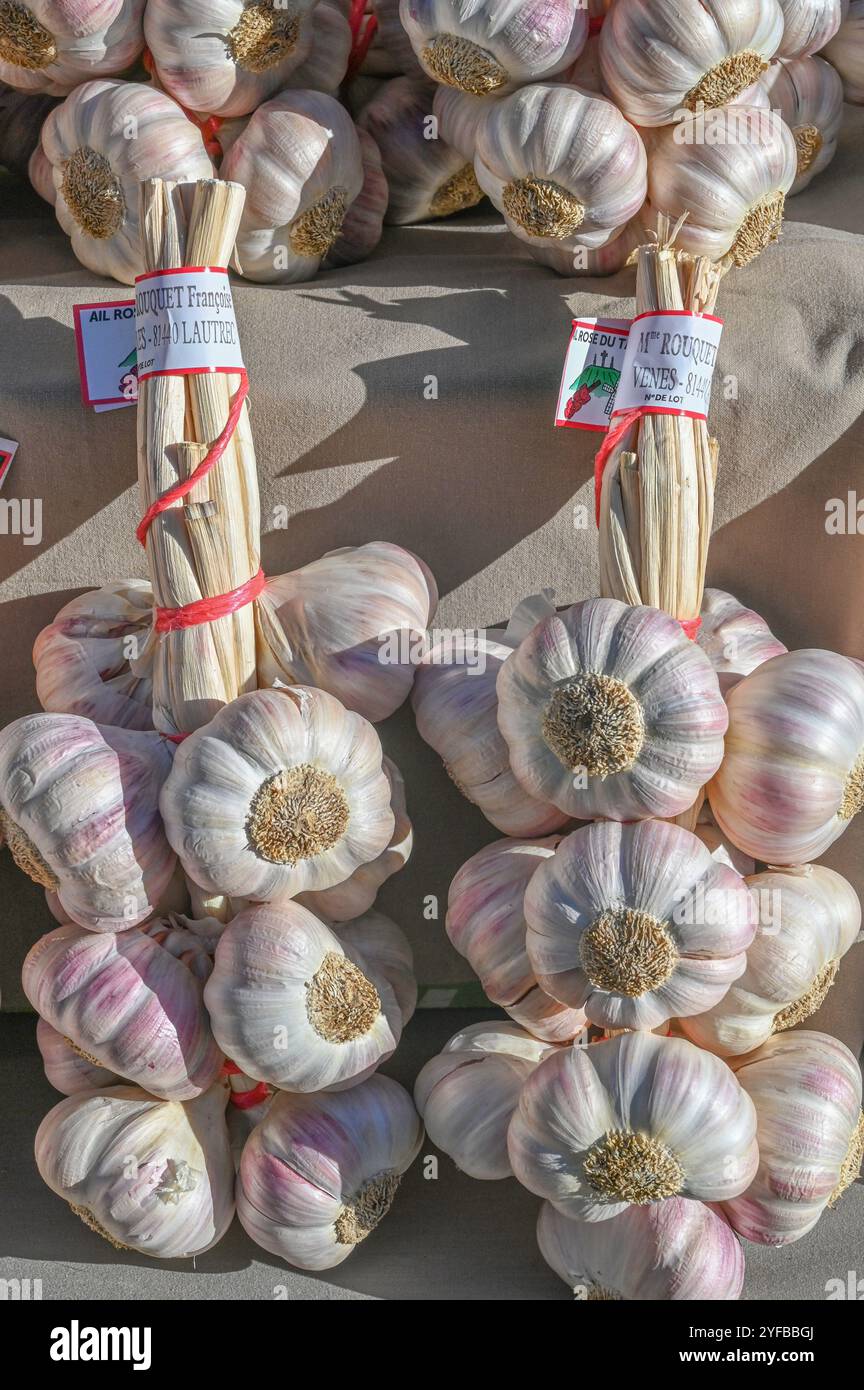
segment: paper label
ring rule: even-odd
[[[637,408],[653,413],[670,413],[696,419],[707,419],[712,380],[723,325],[721,320],[711,315],[696,315],[684,310],[646,312],[636,317],[632,322],[614,406],[615,415]]]
[[[0,488],[1,490],[9,471],[18,446],[17,442],[8,439],[0,438]]]
[[[74,306],[73,312],[83,403],[99,411],[137,404],[138,385],[135,343],[135,301],[130,299]]]
[[[574,319],[559,391],[555,422],[556,426],[604,432],[608,430],[625,355],[630,325],[627,319]]]
[[[225,269],[211,267],[187,267],[179,270],[148,273],[136,279],[135,321],[139,381],[167,373],[184,375],[208,372],[241,372],[243,365],[229,279]]]

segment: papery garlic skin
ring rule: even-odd
[[[676,825],[650,820],[624,825],[612,821],[591,823],[567,836],[531,879],[526,889],[527,953],[540,985],[551,995],[574,1008],[583,1009],[589,1022],[604,1028],[653,1029],[673,1017],[699,1014],[719,1001],[745,969],[745,954],[756,928],[754,905],[745,882],[730,868],[716,860],[696,836]]]
[[[615,274],[627,267],[632,253],[649,239],[642,218],[638,215],[623,227],[617,230],[604,245],[596,249],[551,242],[544,246],[534,243],[529,248],[532,259],[552,269],[558,274],[564,276],[605,276]]]
[[[164,918],[157,918],[141,926],[138,930],[145,934],[176,959],[201,983],[205,983],[212,971],[214,954],[224,929],[224,923],[212,917],[195,920],[180,913]]]
[[[800,192],[829,165],[835,154],[843,115],[843,86],[841,78],[834,68],[820,57],[806,56],[772,64],[760,81],[772,108],[779,111],[792,133],[798,153],[797,174],[790,190],[790,196]]]
[[[151,910],[139,925],[143,927],[148,923],[161,918],[167,918],[175,914],[186,914],[190,908],[190,896],[186,878],[180,865],[175,859],[174,870],[164,889],[159,895],[157,901],[151,905]],[[58,924],[62,925],[70,921],[69,914],[64,908],[57,892],[52,889],[45,889],[45,900],[48,910]],[[207,917],[207,912],[197,912],[193,911],[193,917]]]
[[[33,651],[37,693],[42,708],[50,712],[77,714],[105,725],[147,730],[152,728],[153,593],[149,582],[130,578],[81,595],[63,606],[52,623],[38,634]],[[138,653],[130,660],[130,649]]]
[[[363,176],[363,185],[360,193],[348,207],[339,235],[324,258],[324,268],[342,267],[362,260],[371,254],[381,240],[384,219],[389,199],[389,188],[382,164],[381,155],[374,140],[365,129],[357,127],[357,134],[360,146]]]
[[[778,58],[789,59],[815,54],[826,46],[838,31],[848,12],[848,0],[779,0],[784,19],[783,37],[777,51]]]
[[[864,803],[864,668],[846,657],[827,651],[804,649],[776,657],[751,672],[728,693],[729,725],[723,761],[707,790],[716,822],[737,846],[758,860],[773,865],[804,864],[818,857],[842,834]]]
[[[408,1092],[389,1078],[374,1075],[360,1085],[338,1094],[276,1095],[263,1122],[252,1133],[243,1151],[237,1189],[237,1214],[248,1235],[265,1249],[301,1269],[320,1270],[338,1266],[375,1228],[390,1208],[402,1176],[418,1154],[424,1130]]]
[[[47,1080],[55,1089],[68,1096],[122,1084],[123,1078],[90,1060],[66,1037],[40,1017],[37,1021],[36,1037]]]
[[[141,52],[144,41],[142,27],[145,0],[25,0],[13,0],[0,6],[0,81],[20,90],[63,96],[88,79],[120,72],[132,64]]]
[[[840,874],[822,865],[808,865],[801,868],[768,870],[747,878],[760,923],[747,953],[746,968],[722,1000],[697,1017],[681,1018],[680,1029],[698,1045],[724,1057],[745,1054],[765,1043],[772,1035],[800,1023],[819,1008],[834,979],[840,961],[857,938],[861,924],[861,906],[855,890]]]
[[[773,656],[784,654],[788,650],[772,633],[764,619],[754,611],[745,607],[733,596],[721,590],[705,588],[701,611],[701,623],[696,635],[696,642],[709,659],[718,677],[721,691],[725,694],[742,677]]]
[[[508,1133],[508,1148],[514,1174],[530,1191],[551,1201],[569,1219],[602,1222],[636,1206],[682,1196],[715,1202],[738,1195],[750,1184],[758,1166],[754,1105],[724,1062],[684,1040],[636,1031],[585,1047],[575,1045],[546,1058],[525,1082]]]
[[[356,1085],[392,1054],[402,1033],[403,1014],[386,972],[351,946],[349,931],[339,937],[312,914],[292,901],[276,906],[251,906],[233,918],[222,935],[204,996],[217,1039],[226,1054],[249,1075],[287,1091],[310,1092]]]
[[[335,97],[346,75],[352,44],[351,28],[348,19],[348,8],[338,0],[318,0],[311,12],[311,43],[307,56],[280,85],[280,89],[311,90],[323,92]]]
[[[48,117],[42,130],[41,145],[53,168],[56,218],[71,240],[73,253],[86,268],[129,285],[145,270],[140,235],[138,197],[139,183],[148,177],[181,182],[213,178],[213,168],[200,132],[170,97],[152,87],[129,82],[101,80],[82,84]],[[135,139],[125,138],[125,130],[135,130]]]
[[[349,708],[375,723],[387,718],[401,705],[410,692],[427,627],[437,607],[437,588],[428,567],[409,551],[388,542],[379,541],[334,550],[298,570],[268,580],[256,606],[259,685],[310,684],[327,691]]]
[[[176,857],[166,839],[158,807],[159,791],[172,765],[172,746],[154,733],[100,727],[89,720],[72,715],[36,714],[19,718],[0,732],[0,831],[18,866],[40,885],[56,892],[67,918],[92,931],[124,931],[147,919],[164,895],[175,873]]]
[[[239,116],[251,112],[284,87],[286,81],[309,54],[313,41],[315,0],[290,0],[290,4],[267,0],[148,0],[144,23],[145,35],[161,85],[183,106],[193,111],[226,116]]]
[[[478,128],[475,167],[478,183],[504,217],[510,231],[527,245],[600,248],[640,210],[646,197],[646,152],[640,136],[611,102],[568,86],[536,83],[495,104]]]
[[[234,1173],[224,1112],[229,1088],[223,1079],[203,1095],[185,1103],[159,1100],[135,1086],[118,1086],[73,1096],[57,1104],[40,1124],[35,1141],[36,1162],[42,1179],[89,1227],[118,1249],[130,1249],[161,1259],[188,1258],[210,1249],[222,1238],[234,1215]]]
[[[842,80],[846,101],[857,104],[864,104],[864,0],[851,0],[847,15],[836,35],[825,47],[820,55],[831,63],[839,73]]]
[[[675,243],[686,252],[716,260],[729,256],[733,265],[745,266],[780,235],[786,194],[791,190],[797,173],[798,153],[791,131],[775,112],[756,107],[730,106],[718,113],[688,115],[679,123],[656,132],[649,143],[647,220],[651,221],[661,212],[676,222],[687,213]],[[708,140],[712,124],[720,127],[714,134],[724,138]]]
[[[783,34],[783,14],[776,0],[674,0],[616,0],[605,20],[600,35],[601,65],[605,82],[626,117],[637,125],[647,127],[666,126],[678,117],[683,109],[695,110],[698,102],[709,108],[722,107],[757,79],[777,50]]]
[[[287,689],[254,691],[239,697],[181,743],[160,800],[165,831],[188,875],[207,892],[264,900],[332,887],[345,881],[359,866],[375,860],[389,845],[396,821],[390,808],[390,785],[383,771],[381,743],[372,725],[321,690],[294,685]]]
[[[401,1013],[403,1029],[413,1016],[417,1005],[418,989],[414,969],[413,953],[405,933],[388,917],[378,911],[368,911],[334,929],[335,934],[350,953],[359,953],[363,961],[377,977],[383,977],[392,989]]]
[[[441,138],[467,160],[473,162],[476,151],[478,131],[493,108],[489,102],[448,86],[437,86],[434,92],[432,110],[438,124],[438,132]]]
[[[466,1175],[483,1180],[498,1180],[513,1176],[507,1149],[507,1130],[524,1082],[551,1048],[547,1043],[540,1042],[513,1023],[475,1023],[455,1034],[438,1054],[425,1064],[415,1081],[414,1098],[429,1137]]]
[[[598,816],[621,820],[674,816],[687,809],[720,763],[728,717],[711,664],[670,616],[656,609],[627,606],[615,599],[586,600],[537,624],[497,674],[498,725],[509,748],[511,765],[518,781],[534,798],[551,802],[566,814],[586,819]]]
[[[246,197],[232,264],[245,278],[262,283],[289,283],[311,279],[340,234],[348,207],[360,194],[363,184],[361,153],[353,121],[336,99],[321,92],[285,90],[258,108],[224,156],[219,176],[244,186]]]
[[[729,1064],[756,1107],[760,1164],[752,1184],[739,1196],[723,1203],[721,1208],[739,1235],[763,1245],[782,1246],[794,1242],[812,1230],[827,1205],[833,1205],[858,1175],[864,1150],[864,1117],[861,1113],[862,1088],[860,1066],[853,1055],[839,1040],[818,1032],[799,1031],[770,1038],[759,1049]]]
[[[588,19],[586,10],[565,0],[540,3],[536,0],[504,0],[493,7],[479,0],[401,0],[400,11],[402,22],[418,60],[428,75],[439,82],[479,96],[501,95],[527,83],[535,82],[567,68],[582,50],[587,37]]]
[[[538,983],[526,950],[525,890],[540,866],[551,859],[560,838],[556,836],[528,842],[512,839],[499,840],[479,851],[459,869],[449,889],[446,931],[453,947],[469,961],[490,1001],[504,1007],[510,1017],[536,1037],[554,1043],[570,1042],[585,1026],[585,1013],[560,1005]]]
[[[538,1218],[537,1239],[544,1259],[581,1301],[732,1301],[740,1299],[745,1273],[743,1251],[727,1220],[719,1212],[702,1203],[677,1197],[640,1207],[634,1206],[603,1224],[571,1220],[546,1201]]]

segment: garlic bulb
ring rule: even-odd
[[[393,1053],[401,1035],[404,1015],[385,971],[371,954],[369,960],[350,944],[350,929],[339,937],[309,911],[288,900],[276,906],[252,906],[237,915],[225,929],[216,952],[214,969],[203,993],[216,1037],[226,1054],[250,1075],[288,1091],[311,1092],[357,1084]]]
[[[791,130],[797,148],[797,172],[789,195],[800,193],[830,163],[836,152],[843,111],[843,83],[837,71],[821,58],[808,56],[773,63],[759,83],[767,93],[772,109],[779,110],[784,121]]]
[[[705,588],[701,612],[701,623],[696,636],[697,643],[709,659],[717,675],[721,690],[725,695],[739,679],[773,656],[785,653],[787,649],[773,634],[764,620],[756,612],[747,608],[731,595],[720,590]]]
[[[601,1224],[570,1220],[549,1203],[542,1204],[536,1235],[544,1259],[581,1301],[734,1301],[740,1297],[744,1279],[744,1254],[729,1224],[719,1212],[702,1203],[677,1197],[642,1206],[631,1206],[611,1220]]]
[[[232,265],[246,278],[262,283],[287,283],[311,279],[340,234],[347,210],[363,189],[363,173],[360,148],[354,124],[347,112],[334,98],[320,92],[286,90],[258,108],[225,154],[220,170],[221,178],[241,184],[247,192]]]
[[[188,110],[236,117],[253,111],[281,89],[309,54],[313,41],[315,0],[209,0],[205,7],[200,0],[148,0],[144,24],[145,36],[161,86]]]
[[[728,715],[710,662],[684,634],[679,624],[662,611],[601,598],[584,601],[537,624],[498,673],[498,725],[509,748],[511,765],[518,781],[535,798],[550,801],[568,814],[584,818],[603,816],[618,820],[673,816],[687,809],[721,761]]]
[[[248,1235],[266,1250],[302,1269],[329,1269],[340,1263],[375,1229],[389,1210],[403,1175],[417,1156],[424,1132],[408,1092],[391,1079],[375,1075],[349,1091],[336,1094],[276,1095],[263,1122],[254,1130],[243,1151],[237,1189],[237,1214]]]
[[[800,1031],[771,1038],[755,1052],[732,1063],[737,1079],[755,1104],[760,1163],[754,1180],[744,1193],[723,1203],[723,1210],[738,1234],[763,1245],[782,1246],[798,1240],[815,1226],[826,1206],[833,1206],[858,1176],[864,1152],[864,1117],[861,1113],[862,1085],[859,1063],[840,1041],[819,1032]]]
[[[864,667],[836,653],[810,649],[775,657],[747,675],[728,693],[729,725],[723,761],[708,789],[711,808],[718,824],[737,846],[758,860],[774,865],[802,864],[818,857],[840,836],[864,804]]]
[[[46,1078],[55,1089],[67,1095],[100,1089],[122,1083],[121,1077],[84,1056],[74,1044],[40,1017],[37,1021],[36,1039],[43,1062]]]
[[[664,213],[674,222],[688,214],[675,241],[684,251],[718,260],[728,255],[735,266],[746,266],[769,244],[780,236],[785,200],[797,174],[798,152],[791,131],[774,112],[751,107],[735,106],[722,113],[724,139],[708,143],[709,117],[688,115],[681,123],[657,132],[650,141],[647,217],[649,221]]]
[[[503,1007],[512,1019],[536,1037],[551,1042],[570,1042],[585,1026],[585,1013],[561,1006],[539,985],[526,951],[525,890],[538,868],[550,859],[560,838],[556,836],[539,841],[499,840],[479,851],[460,868],[450,885],[446,923],[447,934],[454,948],[469,961],[490,1001]]]
[[[373,727],[323,691],[298,686],[279,690],[258,690],[239,697],[177,747],[173,769],[162,791],[161,809],[168,840],[175,846],[186,873],[208,892],[265,900],[334,886],[383,853],[390,841],[396,821],[390,808],[390,786],[382,768],[382,748]]]
[[[747,879],[759,914],[759,927],[747,952],[746,969],[722,1000],[699,1016],[680,1020],[680,1028],[693,1042],[721,1056],[740,1055],[759,1047],[773,1035],[801,1023],[819,1008],[835,978],[841,958],[855,941],[861,926],[861,906],[853,888],[839,873],[818,864],[794,869],[772,869]]]
[[[143,48],[142,19],[146,0],[25,0],[5,0],[0,6],[0,80],[20,90],[62,96],[90,78],[121,72],[132,64]]]
[[[164,835],[158,808],[159,789],[171,767],[173,747],[155,733],[101,728],[89,720],[70,715],[36,714],[17,719],[0,733],[0,831],[18,867],[45,888],[55,891],[68,918],[92,931],[121,931],[147,919],[172,880],[177,860]]]
[[[526,888],[527,952],[540,985],[554,997],[575,1008],[583,1009],[589,1022],[605,1028],[653,1029],[672,1017],[698,1014],[718,1003],[746,967],[745,951],[753,938],[756,923],[751,896],[741,876],[714,858],[694,834],[669,823],[649,820],[626,825],[611,821],[594,823],[574,831],[538,869]]]
[[[74,714],[93,719],[98,724],[145,730],[153,728],[151,671],[154,652],[153,633],[153,594],[149,582],[130,578],[81,595],[63,606],[52,623],[38,634],[33,651],[37,694],[42,708],[50,712]]]
[[[129,1249],[161,1259],[187,1258],[208,1250],[222,1238],[234,1215],[234,1173],[224,1112],[230,1088],[223,1079],[203,1095],[186,1102],[158,1100],[137,1087],[122,1085],[71,1096],[57,1104],[40,1124],[35,1141],[36,1162],[42,1178],[55,1194],[63,1198],[82,1222],[118,1249]]]
[[[414,679],[417,655],[413,650],[420,642],[437,606],[437,590],[429,569],[415,556],[397,545],[379,541],[332,551],[300,569],[268,581],[255,609],[259,640],[258,668],[259,684],[294,683],[314,685],[336,696],[347,707],[375,723],[391,715],[408,696]]]
[[[864,0],[851,0],[847,15],[833,39],[825,47],[821,55],[835,67],[843,82],[845,101],[857,104],[864,104]]]
[[[679,118],[683,110],[723,107],[757,80],[780,45],[784,28],[783,14],[776,0],[671,0],[615,0],[599,35],[603,78],[625,117],[642,127],[664,126]]]
[[[94,81],[79,87],[48,116],[42,131],[42,149],[53,167],[56,215],[79,261],[92,271],[131,285],[144,268],[139,229],[139,183],[150,177],[186,182],[213,176],[213,167],[199,130],[170,97],[150,86],[120,81]]]
[[[478,128],[475,170],[480,186],[503,216],[511,232],[530,247],[549,244],[598,248],[640,211],[646,196],[646,152],[640,136],[611,102],[573,87],[539,83],[523,89],[495,104]]]
[[[383,169],[380,151],[367,131],[358,127],[356,132],[359,140],[363,175],[363,185],[360,193],[348,207],[339,235],[326,254],[324,268],[341,267],[355,263],[368,257],[380,241],[389,197],[389,189]]]
[[[369,911],[334,929],[336,935],[349,952],[357,952],[372,971],[386,980],[392,988],[402,1016],[403,1027],[410,1021],[416,1009],[418,993],[412,950],[405,934],[390,918],[377,911]]]
[[[207,1090],[218,1076],[224,1058],[213,1037],[203,1002],[201,983],[181,960],[143,931],[98,934],[68,923],[42,936],[27,954],[22,971],[23,990],[34,1009],[92,1063],[142,1086],[151,1094],[167,1100],[188,1100]]]
[[[586,42],[588,26],[587,10],[566,0],[504,0],[493,6],[476,0],[401,0],[400,13],[405,31],[424,70],[438,82],[479,96],[500,95],[525,84],[539,81],[570,66]]]
[[[564,1048],[544,1060],[524,1084],[508,1135],[509,1156],[515,1176],[532,1192],[551,1201],[567,1218],[603,1222],[635,1205],[659,1203],[671,1197],[691,1197],[708,1202],[735,1197],[749,1186],[758,1166],[755,1107],[724,1062],[684,1040],[641,1032],[625,1034],[590,1046]]]
[[[152,905],[152,910],[140,925],[144,925],[157,919],[168,918],[176,914],[184,914],[189,911],[190,897],[186,879],[180,866],[175,859],[174,870],[163,891],[159,894],[157,902]],[[70,919],[69,914],[64,908],[56,891],[47,888],[44,895],[47,908],[58,924],[66,924]],[[206,912],[196,913],[192,914],[197,918],[208,916]]]
[[[408,224],[445,216],[477,205],[483,195],[476,178],[472,161],[439,137],[434,136],[433,112],[434,84],[423,78],[404,76],[388,81],[358,114],[358,125],[369,133],[378,145],[389,189],[386,223]]]
[[[481,1180],[497,1180],[513,1176],[507,1149],[507,1130],[523,1084],[542,1059],[553,1049],[532,1037],[514,1023],[472,1024],[451,1037],[440,1054],[427,1061],[415,1081],[414,1099],[430,1139],[468,1175]]]
[[[6,86],[0,80],[0,165],[22,174],[28,173],[28,165],[35,151],[40,148],[40,136],[42,124],[56,104],[55,100],[49,96],[22,92]]]
[[[778,59],[798,58],[816,53],[825,47],[838,31],[848,11],[848,0],[779,0],[784,20],[783,36],[777,52]]]
[[[335,0],[317,0],[308,21],[311,25],[311,45],[306,57],[280,85],[280,89],[314,90],[336,96],[346,75],[352,44],[351,28],[347,17],[348,7]]]
[[[473,162],[476,151],[478,131],[493,107],[481,98],[472,96],[452,87],[438,86],[434,91],[432,106],[433,113],[438,123],[438,134],[445,143],[455,149],[467,160]]]

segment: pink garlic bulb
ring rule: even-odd
[[[452,945],[469,961],[490,1001],[503,1007],[511,1019],[539,1039],[557,1043],[570,1041],[585,1028],[585,1013],[559,1004],[538,982],[526,950],[525,890],[540,867],[552,857],[560,836],[535,841],[499,840],[483,848],[463,865],[454,878],[449,891],[446,930]]]
[[[123,1078],[92,1060],[74,1043],[40,1017],[37,1021],[36,1037],[47,1080],[57,1090],[66,1095],[73,1095],[83,1092],[97,1090],[123,1083]]]
[[[166,838],[158,808],[159,791],[172,766],[173,747],[157,734],[101,727],[75,715],[36,714],[17,719],[0,733],[0,830],[17,865],[42,887],[56,892],[68,918],[94,932],[123,931],[147,919],[166,891],[175,872],[176,858]]]
[[[864,1117],[861,1113],[862,1086],[859,1063],[839,1040],[819,1032],[801,1031],[771,1037],[756,1051],[730,1063],[739,1082],[755,1104],[760,1163],[753,1181],[743,1193],[723,1203],[722,1209],[739,1235],[763,1245],[784,1246],[799,1239],[815,1227],[826,1206],[833,1206],[858,1176],[864,1152]]]
[[[821,56],[829,61],[842,78],[845,101],[857,104],[864,104],[864,0],[851,0],[847,15],[836,34],[822,51]]]
[[[795,141],[797,150],[797,173],[789,192],[791,196],[800,192],[829,165],[836,152],[843,114],[843,85],[839,73],[820,57],[806,56],[773,63],[760,81],[772,109],[779,110]]]
[[[325,256],[324,268],[342,267],[366,259],[381,241],[383,222],[389,199],[389,189],[383,169],[380,151],[371,135],[364,129],[357,127],[363,171],[363,185],[359,194],[348,207],[339,235]]]
[[[705,588],[701,612],[701,623],[696,636],[697,643],[708,657],[717,675],[721,690],[725,695],[739,679],[773,656],[785,653],[787,649],[773,634],[764,620],[756,612],[747,608],[731,595],[717,589]]]
[[[823,49],[837,33],[848,12],[850,0],[778,0],[783,13],[784,25],[783,35],[776,56],[781,59],[792,59],[814,54]]]
[[[538,1241],[543,1258],[581,1301],[734,1301],[740,1298],[744,1279],[744,1254],[728,1222],[719,1212],[701,1202],[677,1198],[642,1206],[630,1206],[625,1212],[601,1224],[571,1220],[546,1201],[541,1209],[537,1230]]]
[[[846,829],[864,803],[864,669],[854,661],[828,651],[805,649],[774,657],[751,672],[728,693],[729,726],[723,761],[707,790],[716,822],[737,846],[756,859],[772,865],[800,865],[820,856]]]
[[[144,41],[142,27],[145,0],[26,0],[8,0],[0,6],[0,80],[24,91],[63,96],[88,79],[121,72],[132,64],[141,52]]]
[[[264,1119],[252,1133],[243,1150],[237,1188],[237,1214],[248,1235],[264,1249],[301,1269],[330,1269],[343,1261],[372,1233],[389,1210],[402,1177],[415,1159],[423,1139],[423,1128],[408,1092],[388,1077],[373,1076],[352,1089],[338,1094],[276,1095]]]
[[[44,1181],[90,1229],[121,1251],[130,1249],[160,1259],[187,1258],[208,1250],[222,1238],[234,1215],[234,1170],[224,1112],[230,1089],[224,1079],[202,1095],[185,1102],[159,1100],[137,1087],[122,1085],[74,1095],[58,1103],[41,1122],[35,1140],[36,1163]]]
[[[81,595],[63,606],[52,623],[38,634],[33,651],[37,693],[42,707],[49,712],[76,714],[106,725],[145,730],[152,729],[153,594],[149,582],[130,578]]]
[[[27,954],[22,971],[23,990],[34,1009],[92,1063],[142,1086],[147,1092],[167,1100],[188,1100],[208,1090],[219,1074],[224,1056],[213,1037],[203,1001],[201,982],[184,963],[145,932],[95,933],[68,923],[42,936]]]

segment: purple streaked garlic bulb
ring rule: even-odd
[[[854,661],[830,651],[803,649],[772,658],[747,675],[728,694],[729,725],[723,761],[707,790],[715,821],[738,847],[758,860],[771,865],[802,865],[820,856],[844,832],[864,804],[864,668]]]
[[[389,199],[389,187],[383,169],[380,151],[371,135],[364,129],[356,127],[360,147],[363,175],[363,185],[359,194],[348,207],[339,235],[325,256],[324,268],[343,267],[366,259],[381,241],[384,219]]]
[[[765,621],[759,614],[743,605],[733,596],[721,590],[705,588],[701,612],[701,623],[696,636],[696,642],[709,659],[717,675],[721,690],[725,695],[737,681],[771,657],[785,653],[787,649],[773,634]]]
[[[760,85],[767,95],[771,108],[779,111],[792,133],[797,148],[797,170],[795,179],[789,191],[790,197],[800,192],[829,165],[836,152],[843,113],[843,84],[838,72],[820,57],[805,56],[773,63],[760,81]]]
[[[745,1274],[743,1249],[725,1217],[705,1203],[679,1198],[630,1208],[603,1224],[570,1220],[547,1202],[543,1204],[538,1221],[537,1236],[542,1257],[581,1301],[734,1301],[740,1298]]]
[[[737,1196],[749,1186],[758,1167],[754,1105],[724,1062],[682,1039],[634,1031],[585,1047],[577,1045],[556,1052],[541,1063],[524,1084],[509,1130],[508,1147],[514,1174],[530,1191],[550,1201],[566,1217],[582,1221],[607,1221],[630,1208],[684,1196],[714,1202]]]
[[[428,1061],[420,1071],[414,1086],[414,1099],[431,1141],[454,1161],[459,1170],[478,1180],[498,1180],[513,1176],[507,1148],[507,1132],[523,1084],[542,1059],[553,1050],[549,1044],[536,1039],[512,1021],[471,1024],[450,1038],[440,1053]]]
[[[786,60],[812,55],[825,48],[837,33],[849,11],[849,0],[779,0],[784,20],[783,36],[777,51],[777,57]]]
[[[226,1054],[251,1076],[287,1091],[312,1092],[357,1085],[393,1053],[401,1035],[404,1017],[399,998],[387,975],[400,967],[392,958],[392,945],[380,960],[370,951],[368,958],[352,945],[350,927],[338,935],[310,912],[291,900],[274,906],[253,905],[237,915],[225,929],[216,952],[214,970],[205,987],[204,997],[216,1038]]]
[[[417,668],[413,648],[421,641],[437,607],[437,588],[428,567],[409,551],[389,542],[375,541],[356,547],[345,547],[328,553],[300,569],[268,580],[256,606],[259,641],[258,672],[260,685],[307,683],[321,688],[372,722],[379,722],[394,712],[409,695]]]
[[[416,1157],[423,1139],[423,1128],[408,1092],[388,1077],[373,1076],[354,1088],[337,1094],[276,1095],[263,1122],[253,1131],[243,1150],[237,1188],[237,1214],[248,1235],[264,1249],[301,1269],[320,1270],[339,1265],[375,1230],[390,1209],[403,1176]]]
[[[203,999],[202,982],[185,963],[143,930],[99,934],[68,923],[42,936],[27,954],[22,971],[23,990],[35,1010],[91,1063],[139,1085],[153,1095],[165,1100],[188,1100],[206,1091],[218,1077],[224,1057],[212,1034]]]
[[[739,1082],[755,1104],[760,1163],[753,1181],[743,1193],[723,1203],[722,1209],[738,1234],[759,1244],[784,1247],[811,1231],[827,1206],[833,1206],[858,1176],[864,1152],[864,1116],[861,1112],[862,1088],[860,1064],[839,1040],[819,1032],[799,1031],[770,1038],[757,1050],[730,1063]]]
[[[605,82],[627,119],[646,127],[667,126],[688,110],[722,108],[757,80],[779,47],[783,33],[783,14],[776,0],[615,0],[600,33],[601,63]]]
[[[500,669],[497,680],[499,727],[509,748],[511,766],[518,781],[532,797],[552,803],[569,815],[585,819],[604,816],[616,820],[672,817],[688,809],[720,764],[728,717],[715,675],[706,656],[684,634],[679,624],[661,610],[628,606],[611,598],[588,599],[538,623]]]
[[[555,1043],[570,1042],[585,1026],[585,1013],[559,1004],[538,982],[526,949],[525,891],[537,870],[553,856],[560,837],[530,841],[511,839],[498,840],[480,850],[460,868],[450,885],[446,923],[447,936],[457,951],[469,961],[490,1001],[503,1007],[513,1021],[539,1039]]]
[[[16,863],[35,882],[56,893],[67,918],[94,932],[121,932],[146,920],[164,895],[175,873],[176,857],[166,838],[158,807],[160,789],[171,768],[173,747],[157,734],[97,726],[94,722],[74,715],[36,714],[19,718],[0,732],[0,832]]]
[[[855,890],[840,874],[822,865],[807,865],[799,868],[771,869],[748,877],[758,927],[746,955],[746,968],[721,1000],[697,1017],[681,1018],[680,1030],[698,1045],[726,1058],[750,1052],[773,1036],[804,1021],[819,1009],[836,977],[841,959],[857,939],[861,924],[861,906]]]
[[[63,96],[88,79],[121,72],[132,64],[141,52],[144,44],[142,25],[145,0],[25,0],[5,0],[0,6],[0,81],[23,91]]]
[[[864,0],[851,0],[847,15],[834,37],[825,47],[820,56],[828,60],[838,72],[842,80],[845,100],[855,104],[864,104]]]
[[[92,1060],[69,1039],[40,1017],[37,1021],[36,1038],[47,1079],[54,1088],[67,1096],[123,1084],[123,1078]]]
[[[587,10],[566,0],[503,0],[494,6],[475,0],[401,0],[400,13],[403,25],[422,68],[437,82],[479,96],[498,96],[527,84],[539,81],[570,66],[584,46],[588,30]]]
[[[752,899],[744,880],[732,869],[718,861],[693,833],[664,821],[648,820],[624,825],[611,821],[593,823],[570,833],[538,868],[524,892],[528,958],[542,988],[568,1006],[583,1010],[589,1022],[604,1028],[653,1029],[673,1017],[699,1014],[719,1002],[746,967],[746,952],[757,926]]]
[[[160,1100],[137,1087],[122,1085],[74,1095],[58,1103],[41,1122],[35,1140],[36,1163],[43,1180],[89,1228],[119,1250],[132,1250],[159,1259],[188,1258],[208,1250],[222,1238],[234,1216],[234,1170],[224,1112],[230,1088],[223,1078],[202,1095],[185,1102]]]
[[[49,712],[81,715],[103,725],[146,730],[152,729],[153,595],[149,582],[130,578],[81,595],[63,606],[52,623],[38,633],[33,650],[37,694],[42,708]]]
[[[510,232],[529,246],[600,248],[640,210],[645,200],[647,158],[641,137],[610,101],[565,85],[539,84],[524,88],[494,105],[478,128],[475,172],[480,186],[504,217]]]

